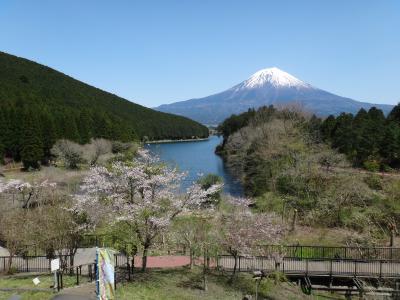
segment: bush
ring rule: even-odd
[[[71,169],[77,169],[79,164],[86,162],[83,157],[83,153],[82,146],[71,141],[62,139],[56,142],[56,144],[52,147],[51,152],[54,156],[63,161],[65,167]]]
[[[368,160],[363,163],[364,168],[368,171],[372,172],[376,172],[379,171],[380,167],[380,163],[378,161],[374,160]]]
[[[368,176],[364,178],[364,182],[372,189],[377,190],[382,190],[382,181],[379,176],[375,175],[371,175],[373,176]]]

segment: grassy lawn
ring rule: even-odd
[[[140,273],[136,274],[134,281],[117,286],[117,299],[132,300],[138,299],[147,300],[158,299],[156,300],[176,299],[193,300],[197,299],[204,300],[218,299],[222,300],[235,299],[242,299],[244,295],[255,295],[255,283],[250,274],[240,274],[233,284],[229,284],[227,275],[223,275],[218,272],[212,272],[208,277],[208,292],[202,291],[202,283],[201,270],[197,268],[191,271],[185,268],[170,270],[150,270],[147,274]],[[271,299],[343,299],[330,294],[324,293],[314,294],[310,296],[302,294],[300,288],[291,284],[283,282],[276,284],[271,280],[263,280],[260,286],[260,297]]]
[[[12,277],[0,277],[0,288],[20,288],[33,289],[37,288],[39,291],[0,291],[0,300],[5,300],[11,297],[12,295],[17,294],[21,296],[23,300],[44,300],[51,299],[55,294],[51,291],[41,291],[38,289],[49,289],[53,284],[53,275],[44,274],[46,275],[38,275],[34,276],[30,275],[24,276],[17,275]],[[75,276],[69,277],[71,276],[64,275],[64,286],[67,287],[74,286],[75,280]],[[34,277],[38,277],[40,281],[39,285],[35,286],[32,281]]]

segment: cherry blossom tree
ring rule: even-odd
[[[35,182],[33,183],[25,182],[21,180],[17,179],[11,179],[8,181],[0,181],[0,193],[5,195],[7,194],[11,195],[13,199],[21,202],[22,204],[22,208],[29,208],[33,206],[41,204],[45,198],[45,193],[54,191],[56,187],[56,183],[49,182],[47,179],[39,183]]]
[[[209,196],[214,194],[221,189],[221,184],[213,185],[207,189],[203,189],[200,185],[195,183],[187,189],[186,193],[179,193],[180,184],[185,175],[162,164],[158,157],[152,155],[146,150],[141,149],[132,162],[114,162],[109,168],[97,166],[92,168],[84,179],[81,194],[76,195],[77,207],[88,214],[95,225],[104,220],[116,222],[120,221],[130,225],[135,232],[140,243],[143,248],[143,259],[142,270],[146,270],[148,251],[153,244],[156,237],[167,229],[175,217],[184,212],[200,209]]]
[[[253,214],[247,206],[252,202],[246,198],[229,198],[228,200],[232,205],[231,209],[227,213],[223,213],[220,217],[220,221],[222,234],[220,235],[222,247],[230,254],[234,257],[234,266],[231,280],[233,280],[236,274],[237,264],[238,257],[241,255],[248,256],[254,255],[259,249],[261,243],[266,242],[273,244],[277,243],[281,238],[285,230],[285,227],[276,222],[273,215],[257,213],[259,214]]]

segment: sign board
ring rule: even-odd
[[[97,293],[98,299],[103,300],[111,300],[115,299],[115,288],[114,267],[115,269],[114,262],[114,251],[109,249],[97,248],[96,255],[97,272],[96,276],[97,282]]]
[[[60,259],[58,258],[51,260],[51,272],[54,272],[60,269]]]

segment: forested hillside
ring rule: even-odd
[[[332,147],[345,154],[355,167],[363,167],[371,171],[388,171],[392,168],[400,168],[400,106],[396,105],[386,118],[384,114],[381,110],[374,107],[367,111],[362,108],[355,116],[348,113],[343,113],[336,117],[331,115],[322,122],[321,129],[321,135],[324,141],[332,145]]]
[[[176,139],[208,136],[208,128],[187,118],[154,111],[76,80],[50,68],[25,59],[0,52],[0,154],[8,156],[18,160],[25,156],[44,157],[49,154],[49,150],[57,139],[64,138],[81,143],[87,143],[91,137],[95,137],[125,141],[144,139]]]
[[[295,109],[277,110],[273,106],[260,108],[256,111],[251,110],[238,116],[233,116],[218,126],[224,137],[224,142],[217,150],[224,158],[230,167],[242,181],[247,195],[256,197],[255,208],[262,211],[274,211],[286,218],[293,218],[293,225],[297,222],[315,227],[338,227],[356,231],[360,234],[353,236],[364,243],[370,244],[380,239],[387,239],[393,228],[400,226],[400,208],[397,201],[400,196],[400,179],[395,176],[381,176],[353,169],[352,164],[375,162],[391,164],[398,159],[398,125],[395,121],[398,109],[397,106],[386,120],[381,111],[373,108],[368,112],[361,112],[357,115],[364,115],[363,122],[354,122],[362,117],[354,118],[346,113],[336,118],[330,117],[321,124],[321,120]],[[340,148],[338,142],[345,140],[342,145],[352,147],[348,151]],[[364,131],[355,131],[355,124],[360,124]],[[341,125],[345,118],[348,128]],[[337,152],[336,147],[345,154]],[[326,130],[329,123],[331,130]],[[348,237],[350,242],[354,237]],[[357,141],[364,142],[357,145]]]

